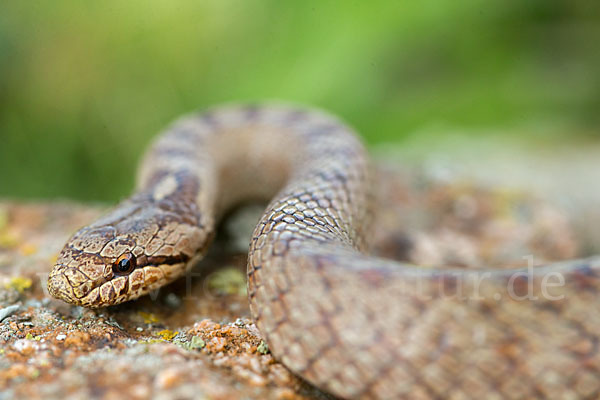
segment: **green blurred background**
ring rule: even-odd
[[[337,113],[360,130],[369,144],[400,142],[417,134],[444,135],[445,130],[461,130],[475,136],[491,131],[531,137],[533,141],[587,139],[598,135],[600,118],[600,2],[588,0],[426,0],[420,1],[236,0],[190,1],[144,0],[62,1],[6,1],[0,4],[0,198],[67,197],[95,201],[114,201],[128,193],[133,183],[135,165],[151,136],[179,114],[222,102],[267,99],[283,99],[322,107]]]

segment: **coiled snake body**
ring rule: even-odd
[[[206,250],[220,216],[231,207],[247,199],[273,198],[253,233],[248,260],[248,293],[253,318],[275,357],[294,372],[324,390],[344,398],[459,398],[600,398],[600,374],[598,296],[600,260],[595,258],[524,270],[492,270],[425,269],[367,256],[373,185],[368,157],[361,143],[350,129],[333,117],[320,112],[277,106],[225,107],[182,118],[157,139],[142,161],[135,193],[103,218],[77,232],[67,243],[48,279],[49,292],[55,297],[84,307],[103,307],[134,299],[181,276]]]

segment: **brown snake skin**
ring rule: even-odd
[[[600,373],[599,258],[566,262],[533,269],[426,269],[372,257],[365,253],[368,248],[373,184],[367,155],[356,135],[337,119],[321,112],[282,106],[230,106],[182,118],[157,139],[142,161],[136,192],[103,218],[77,232],[67,243],[47,280],[51,296],[85,307],[102,307],[132,300],[181,276],[205,252],[220,216],[231,207],[249,199],[272,199],[254,231],[248,256],[248,292],[252,314],[273,355],[295,373],[328,392],[344,398],[417,399],[533,399],[600,399]]]

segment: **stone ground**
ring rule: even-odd
[[[65,399],[97,398],[106,399],[293,399],[328,398],[324,394],[300,380],[274,359],[250,318],[245,291],[245,248],[256,212],[244,211],[229,219],[209,255],[189,276],[137,301],[105,309],[91,310],[71,306],[47,296],[45,285],[46,277],[59,251],[69,235],[98,216],[106,207],[81,205],[70,202],[27,203],[0,200],[0,399],[24,398]],[[384,206],[376,216],[375,250],[377,254],[427,266],[449,265],[468,268],[489,265],[500,267],[526,266],[525,256],[534,254],[537,263],[574,257],[581,251],[577,237],[563,213],[525,192],[506,187],[487,188],[464,179],[442,179],[431,173],[396,172],[383,168],[381,174],[388,184],[382,185],[380,197]]]

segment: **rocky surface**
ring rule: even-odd
[[[194,274],[136,302],[99,310],[88,310],[51,299],[45,291],[45,280],[56,255],[70,234],[80,226],[91,221],[101,213],[101,207],[87,207],[66,203],[44,204],[21,204],[0,202],[0,378],[0,398],[106,398],[161,398],[168,399],[191,398],[224,399],[247,398],[299,399],[320,396],[317,391],[304,384],[273,359],[249,317],[243,271],[245,258],[226,250],[212,254]]]
[[[324,394],[294,376],[274,359],[250,318],[245,292],[245,244],[256,213],[239,214],[229,221],[206,259],[185,278],[137,301],[105,309],[91,311],[49,298],[44,288],[47,274],[61,247],[71,233],[96,218],[105,208],[67,203],[21,203],[5,201],[0,203],[0,399],[22,398],[183,399],[290,399],[327,398]],[[383,169],[381,175],[387,184],[382,186],[379,195],[382,206],[376,216],[375,253],[426,266],[478,267],[483,266],[510,267],[526,265],[525,256],[534,254],[538,263],[574,257],[579,252],[578,243],[564,214],[528,194],[504,187],[491,189],[462,180],[436,180],[425,174],[403,174]]]

